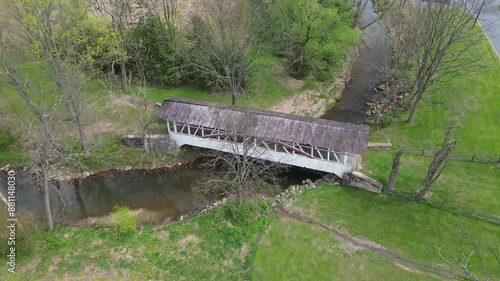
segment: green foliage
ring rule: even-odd
[[[1,233],[2,241],[5,242],[0,244],[0,254],[5,257],[10,251],[10,247],[16,247],[16,255],[24,257],[30,256],[33,252],[37,250],[38,243],[40,238],[42,234],[41,230],[29,228],[27,229],[21,229],[17,224],[16,232],[16,236],[15,245],[9,245],[6,238],[8,234],[7,229],[2,229]]]
[[[185,79],[181,72],[181,68],[184,63],[182,56],[175,50],[175,45],[177,44],[171,36],[171,33],[156,15],[150,15],[147,19],[139,24],[132,34],[132,42],[128,47],[128,51],[130,58],[129,63],[129,71],[144,75],[147,82],[162,86],[169,85],[178,85]]]
[[[320,81],[325,81],[332,78],[334,73],[343,61],[348,47],[354,45],[359,39],[359,34],[351,28],[354,17],[349,9],[342,9],[340,2],[334,1],[278,0],[267,8],[272,18],[270,22],[275,25],[268,30],[276,39],[277,51],[287,58],[291,65],[290,70],[292,76],[302,78],[310,74]]]
[[[396,107],[392,109],[391,114],[394,118],[401,118],[405,113],[405,109],[400,107]]]
[[[110,27],[111,23],[106,17],[91,16],[88,12],[88,3],[84,1],[60,0],[56,2],[49,0],[38,1],[28,0],[14,0],[12,5],[16,14],[20,19],[21,26],[28,32],[32,51],[38,57],[58,59],[72,63],[78,63],[85,66],[102,65],[110,64],[125,56],[118,34]],[[57,9],[53,6],[57,5]]]
[[[378,124],[381,128],[385,128],[390,126],[392,123],[393,119],[390,115],[386,114],[383,114],[379,119],[379,124]]]
[[[232,227],[225,229],[224,234],[225,239],[228,243],[240,246],[243,243],[252,241],[256,235],[262,234],[266,231],[268,224],[272,221],[272,217],[270,213],[269,207],[265,201],[245,201],[241,206],[234,202],[228,203],[217,210],[217,216],[223,220],[227,220],[231,223]]]
[[[111,228],[84,228],[58,227],[51,233],[41,233],[40,242],[31,255],[18,260],[18,280],[52,280],[80,278],[84,272],[87,280],[109,280],[108,272],[112,270],[117,279],[188,280],[244,280],[243,272],[251,266],[252,258],[258,239],[249,239],[243,243],[242,238],[246,232],[257,232],[257,230],[247,231],[243,225],[235,226],[239,218],[234,218],[236,210],[228,211],[225,205],[220,205],[212,212],[182,221],[155,226],[144,226],[138,231],[124,239],[118,239]],[[244,220],[247,226],[258,225],[259,217],[272,217],[266,204],[261,202],[249,202]],[[6,256],[1,255],[0,262],[4,263]],[[54,265],[57,260],[57,264],[49,271],[50,265]],[[264,229],[259,229],[258,233],[264,233]]]
[[[8,146],[14,142],[14,137],[9,130],[0,128],[0,151],[5,150]]]
[[[112,225],[113,229],[117,235],[123,237],[131,234],[135,232],[137,228],[137,217],[128,207],[124,206],[114,206],[111,214],[112,216]]]
[[[326,106],[326,109],[329,110],[335,106],[336,102],[334,101],[329,102]]]

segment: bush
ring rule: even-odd
[[[137,227],[137,217],[128,207],[124,206],[114,206],[112,213],[112,226],[115,232],[119,236],[125,236],[135,232]]]
[[[184,79],[181,69],[184,62],[182,57],[176,51],[174,47],[178,42],[175,42],[168,29],[157,16],[152,15],[139,24],[133,34],[131,39],[134,44],[129,44],[128,52],[134,59],[130,59],[128,63],[129,71],[136,73],[141,73],[145,75],[145,79],[149,82],[159,86],[172,85],[179,85]]]
[[[326,107],[326,110],[329,110],[335,106],[336,102],[334,101],[332,101],[328,103]]]
[[[2,231],[1,235],[1,239],[3,243],[0,244],[0,254],[4,257],[10,253],[10,247],[14,246],[16,249],[16,256],[22,256],[24,257],[29,256],[33,253],[37,246],[39,241],[42,237],[42,233],[40,230],[32,228],[22,229],[17,225],[16,232],[16,245],[8,245],[7,240],[8,235],[7,231]]]
[[[4,150],[8,146],[13,143],[14,139],[13,135],[8,130],[4,130],[0,129],[0,150]]]
[[[379,125],[381,128],[385,128],[390,126],[391,125],[393,120],[391,116],[389,115],[384,115],[380,117],[379,121]]]
[[[219,209],[217,215],[221,220],[228,220],[232,226],[224,230],[224,239],[230,244],[240,245],[245,242],[249,242],[257,235],[265,233],[266,230],[273,217],[270,212],[269,207],[266,202],[260,201],[254,202],[246,201],[240,206],[235,202],[226,204]]]
[[[400,118],[404,115],[405,111],[405,109],[400,107],[397,107],[393,108],[393,109],[391,113],[394,118]]]

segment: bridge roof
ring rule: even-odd
[[[166,120],[235,132],[244,132],[255,137],[278,140],[332,149],[339,151],[357,154],[365,154],[369,137],[369,130],[368,126],[334,121],[323,119],[282,113],[271,111],[246,108],[210,102],[180,98],[172,98],[164,101],[160,110],[159,117]]]

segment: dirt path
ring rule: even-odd
[[[320,86],[319,89],[311,90],[305,90],[296,94],[289,99],[284,100],[271,108],[270,110],[284,113],[308,116],[313,117],[320,117],[329,109],[334,105],[336,101],[340,98],[345,87],[345,79],[341,77],[330,85],[326,86]],[[289,77],[286,82],[289,89],[296,91],[300,89],[304,86],[304,80],[299,80]]]
[[[354,252],[358,250],[367,250],[390,260],[397,266],[405,270],[429,276],[437,279],[450,278],[461,280],[470,280],[463,274],[462,274],[434,265],[427,264],[404,257],[372,241],[352,236],[348,232],[335,228],[330,227],[319,221],[305,215],[297,208],[295,212],[292,210],[286,210],[281,208],[279,211],[279,217],[293,219],[302,222],[307,223],[326,230],[332,233],[344,245],[352,249]]]

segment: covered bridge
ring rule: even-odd
[[[252,109],[216,103],[180,98],[172,98],[164,101],[161,107],[159,117],[166,120],[170,138],[176,142],[177,146],[189,145],[233,153],[236,150],[229,148],[236,143],[230,136],[239,135],[239,142],[247,136],[252,138],[258,151],[249,156],[258,158],[335,174],[341,178],[346,173],[351,173],[356,166],[361,156],[366,153],[370,129],[366,126],[263,110]],[[236,151],[244,151],[243,148]]]

